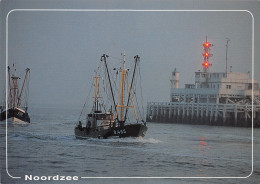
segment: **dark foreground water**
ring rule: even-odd
[[[254,168],[255,172],[249,178],[243,179],[196,179],[192,178],[180,179],[96,179],[80,178],[83,177],[120,177],[227,177],[245,177],[250,174],[252,166],[252,159],[251,128],[221,127],[156,123],[147,123],[148,127],[147,135],[143,138],[112,138],[104,140],[91,139],[85,140],[77,140],[74,136],[74,123],[77,119],[81,109],[45,107],[34,107],[30,109],[31,120],[31,124],[27,125],[20,125],[13,123],[9,123],[8,128],[8,170],[11,175],[17,177],[21,177],[21,179],[12,179],[7,175],[5,167],[5,123],[1,122],[1,129],[0,133],[1,139],[1,183],[28,183],[25,178],[25,175],[41,176],[53,176],[57,175],[74,176],[78,176],[80,180],[65,183],[180,183],[260,183],[260,129],[255,129],[254,134]],[[57,183],[55,181],[34,181],[29,183]]]

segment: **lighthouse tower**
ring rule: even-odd
[[[206,42],[203,44],[204,50],[203,56],[204,60],[202,66],[203,66],[203,70],[204,72],[208,72],[209,68],[212,64],[210,63],[209,58],[213,56],[214,55],[210,53],[210,48],[214,45],[212,44],[211,43],[207,41],[207,36],[206,38]]]
[[[171,84],[171,88],[179,88],[179,72],[177,72],[176,67],[172,73],[171,80],[170,78]]]

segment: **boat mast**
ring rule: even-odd
[[[125,52],[123,55],[123,67],[122,71],[121,84],[121,105],[118,107],[121,107],[121,121],[124,121],[124,101],[125,85],[125,78],[126,74],[125,63]]]
[[[26,72],[21,90],[20,92],[19,89],[19,85],[18,80],[21,78],[16,75],[16,66],[17,65],[13,64],[14,71],[11,77],[11,70],[10,66],[7,67],[8,73],[9,86],[8,105],[11,108],[18,107],[22,107],[22,105],[24,105],[25,111],[27,111],[27,96],[25,96],[25,103],[26,104],[22,104],[22,98],[23,92],[28,93],[29,88],[30,70],[29,68],[26,68]]]
[[[96,76],[94,77],[95,81],[95,89],[94,104],[94,111],[97,112],[98,112],[98,104],[99,106],[98,97],[99,99],[98,95],[99,81],[100,78],[102,78],[97,76],[97,71],[94,72],[96,72]]]
[[[127,104],[127,108],[129,105],[131,95],[131,91],[134,79],[135,75],[136,68],[138,60],[139,62],[140,60],[140,58],[138,55],[134,56],[135,62],[135,64],[133,74],[132,79],[129,91],[128,99]],[[124,118],[126,121],[127,111],[128,113],[128,108],[126,109],[125,118]]]
[[[109,56],[104,54],[103,55],[102,57],[101,55],[101,61],[105,60],[104,61],[107,72],[110,86],[111,93],[114,105],[115,111],[117,110],[116,101],[115,103],[114,95],[111,82],[109,71],[107,65],[106,58]],[[118,117],[117,118],[118,120]]]
[[[16,71],[15,64],[13,64],[14,69],[14,73],[11,78],[12,80],[12,86],[10,86],[10,92],[11,94],[13,90],[13,96],[12,103],[13,101],[12,106],[13,108],[16,107],[17,104],[16,101],[18,98],[19,90],[18,86],[19,88],[18,83],[18,79],[20,79],[20,78],[16,76]]]
[[[11,107],[13,103],[12,102],[12,98],[13,100],[12,96],[12,92],[11,88],[12,90],[11,79],[10,68],[8,65],[8,70],[9,84],[9,90],[8,103],[10,104],[7,104]]]

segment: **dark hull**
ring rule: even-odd
[[[77,127],[75,127],[75,137],[80,139],[84,139],[92,137],[95,138],[100,138],[117,137],[121,138],[122,137],[144,137],[147,130],[148,129],[147,126],[140,124],[128,124],[130,125],[126,125],[119,127],[111,127],[107,129],[89,129]]]
[[[119,137],[144,137],[147,130],[148,129],[147,126],[140,124],[131,124],[129,125],[125,125],[124,128],[126,131],[126,133],[120,134],[119,133]],[[118,130],[119,128],[119,132],[121,128],[119,126]],[[114,132],[118,129],[116,127]]]
[[[12,109],[14,108],[10,109],[8,109],[7,112],[7,119],[12,118],[13,118],[13,121],[20,122],[30,123],[30,118],[27,112],[25,112],[17,108]],[[4,112],[1,112],[0,117],[0,121],[2,121],[6,120],[6,111],[2,111]]]

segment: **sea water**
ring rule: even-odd
[[[1,183],[28,183],[25,179],[25,175],[39,176],[78,176],[80,180],[74,181],[66,181],[66,183],[182,183],[260,183],[260,158],[259,154],[260,142],[260,129],[254,129],[254,173],[248,178],[236,178],[232,179],[222,178],[218,179],[198,178],[188,178],[191,177],[246,177],[250,175],[252,168],[252,128],[226,127],[199,125],[190,125],[159,123],[147,123],[148,129],[146,136],[143,138],[118,138],[98,139],[90,138],[86,140],[81,140],[75,139],[74,132],[74,128],[79,116],[81,108],[45,106],[32,106],[30,110],[31,123],[27,125],[21,125],[17,123],[8,122],[7,133],[7,157],[8,171],[11,176],[20,178],[14,179],[7,175],[6,168],[6,126],[5,122],[1,122],[1,129],[0,133],[1,139]],[[176,178],[85,178],[83,177],[178,177]],[[29,183],[56,183],[54,180],[44,181],[29,181]],[[65,183],[60,180],[58,183]]]

